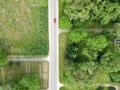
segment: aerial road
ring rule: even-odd
[[[58,62],[58,0],[48,0],[49,2],[49,61],[50,59],[49,64],[49,86],[48,90],[59,90],[59,77]]]

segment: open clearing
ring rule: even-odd
[[[47,55],[48,53],[48,0],[0,0],[0,38],[5,40],[7,44],[10,44],[11,46],[11,53],[9,54],[16,55]]]
[[[35,74],[39,75],[40,79],[40,84],[41,82],[40,86],[43,90],[44,89],[48,88],[49,73],[48,69],[49,70],[48,68],[49,66],[48,62],[9,62],[9,65],[7,65],[2,69],[4,70],[0,69],[0,85],[3,84],[1,85],[13,84],[10,82],[13,82],[20,78],[22,76],[26,75]],[[3,77],[2,75],[3,73]]]

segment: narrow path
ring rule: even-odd
[[[17,58],[8,58],[8,61],[49,61],[48,57],[36,58],[25,58],[23,57],[19,58],[15,57]]]
[[[69,30],[63,30],[59,28],[59,34],[62,33],[66,33],[71,31]]]
[[[114,29],[87,29],[88,32],[103,32],[101,31],[113,32],[116,30]],[[66,30],[62,29],[59,28],[59,35],[61,33],[65,33],[70,32],[70,30]],[[78,30],[79,30],[79,29],[78,28]]]

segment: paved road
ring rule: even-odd
[[[49,73],[50,71],[49,76],[49,86],[48,90],[59,90],[59,77],[58,62],[58,0],[49,0],[49,50],[50,48],[49,53],[49,60],[50,58],[49,67]],[[54,23],[54,18],[56,18],[56,23]]]
[[[48,59],[48,57],[38,58],[26,58],[23,57],[19,58],[8,58],[8,61],[47,61]]]

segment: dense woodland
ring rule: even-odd
[[[62,14],[60,14],[60,20],[59,25],[61,29],[70,30],[68,34],[67,46],[66,50],[65,59],[65,64],[64,75],[65,81],[64,79],[65,87],[69,90],[96,90],[97,86],[102,83],[102,84],[107,83],[115,85],[120,85],[120,51],[118,45],[115,44],[115,39],[119,39],[120,37],[120,0],[64,0],[64,2],[63,7],[64,7]],[[91,24],[93,31],[89,31],[90,27],[86,26]],[[99,78],[104,78],[104,81],[100,81],[102,80]],[[96,23],[98,27],[94,27]],[[109,26],[105,29],[104,26]],[[84,25],[87,27],[82,27]]]

